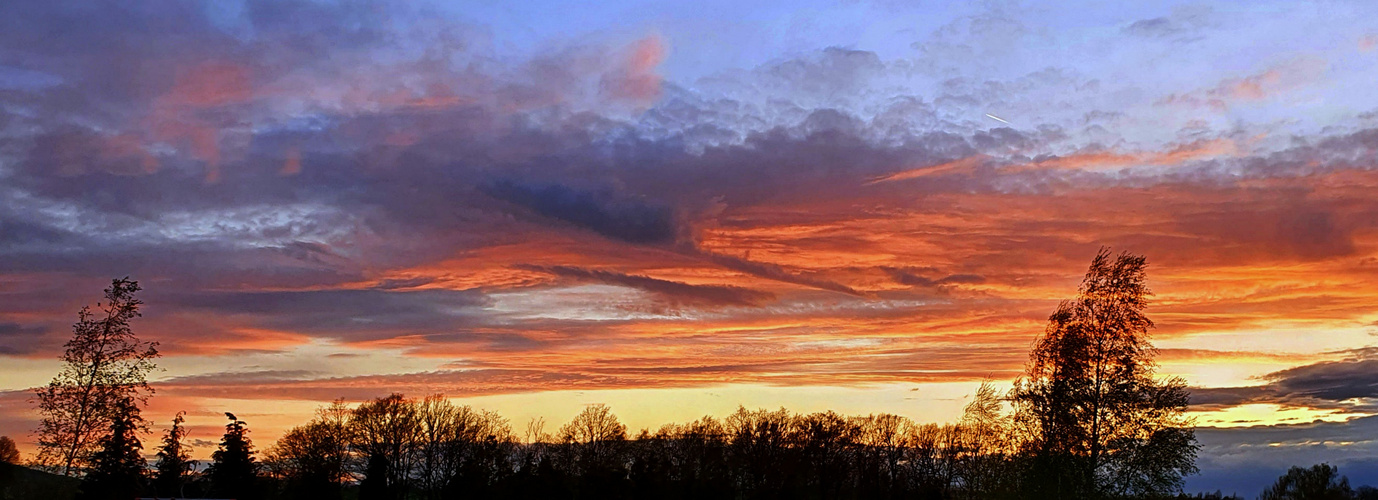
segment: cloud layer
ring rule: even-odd
[[[1288,5],[1289,17],[1262,8],[1223,15],[1208,5],[1067,13],[996,2],[939,19],[895,5],[848,4],[818,7],[834,14],[807,22],[762,5],[745,10],[751,29],[690,13],[569,34],[535,17],[523,28],[501,11],[461,15],[437,5],[250,1],[226,3],[21,3],[0,17],[0,356],[24,367],[1,390],[42,384],[78,307],[94,300],[106,279],[132,275],[148,289],[140,334],[163,344],[167,364],[189,367],[160,382],[173,400],[240,397],[306,402],[441,390],[459,396],[558,390],[693,387],[745,383],[780,386],[959,383],[1015,377],[1043,320],[1101,245],[1147,255],[1157,339],[1165,351],[1164,370],[1188,376],[1203,412],[1261,403],[1369,415],[1374,407],[1372,339],[1378,268],[1378,104],[1362,100],[1378,69],[1361,3],[1345,19]],[[7,409],[0,430],[15,435],[32,414]],[[251,396],[216,375],[253,373]],[[776,25],[804,38],[760,41]],[[892,27],[894,31],[863,36],[855,26]],[[718,42],[685,35],[707,29],[720,33]]]

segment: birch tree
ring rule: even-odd
[[[63,370],[46,386],[36,389],[36,397],[42,417],[38,431],[38,463],[69,476],[83,472],[102,440],[108,436],[122,409],[144,403],[153,392],[147,383],[147,374],[155,368],[154,359],[159,356],[156,343],[140,341],[132,331],[129,321],[139,316],[142,302],[134,296],[141,289],[137,282],[126,278],[114,280],[109,288],[104,290],[105,300],[94,308],[84,307],[78,312],[78,320],[73,326],[73,337],[65,345]]]

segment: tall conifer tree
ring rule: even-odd
[[[182,426],[185,412],[179,412],[175,417],[170,428],[165,435],[157,455],[158,459],[155,466],[154,489],[159,496],[184,496],[183,488],[186,474],[193,464],[186,446],[182,442],[186,435],[186,429]]]
[[[244,500],[250,500],[258,497],[257,482],[258,465],[251,440],[247,436],[248,430],[246,422],[239,420],[234,414],[226,412],[226,416],[230,421],[226,426],[226,430],[218,449],[212,453],[213,462],[205,472],[210,481],[211,490],[214,496]]]
[[[81,484],[79,500],[125,500],[139,496],[146,484],[144,473],[147,464],[142,455],[142,444],[138,436],[143,422],[137,405],[132,401],[126,401],[117,407],[120,411],[114,415],[109,434],[101,441],[101,449],[92,456],[90,468]]]

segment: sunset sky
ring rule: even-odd
[[[0,9],[0,429],[30,453],[37,416],[27,390],[51,380],[77,311],[119,276],[139,280],[146,308],[134,331],[163,350],[147,416],[158,430],[186,409],[200,458],[212,452],[227,410],[248,421],[260,449],[329,400],[438,393],[509,417],[516,429],[541,416],[551,431],[590,403],[607,403],[632,430],[755,407],[857,414],[893,412],[924,422],[951,422],[983,379],[1008,388],[1058,300],[1069,298],[1100,247],[1146,255],[1160,373],[1188,380],[1203,449],[1187,491],[1222,488],[1251,495],[1289,466],[1329,461],[1358,484],[1378,484],[1378,24],[1378,3],[1363,1],[1192,3],[849,1],[328,2],[252,1],[6,2]]]

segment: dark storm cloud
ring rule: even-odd
[[[487,303],[483,295],[478,292],[439,290],[396,291],[376,290],[321,290],[317,291],[190,292],[174,294],[150,291],[147,300],[155,300],[169,308],[211,312],[233,318],[244,318],[254,326],[349,340],[361,340],[402,335],[410,333],[447,332],[480,322],[478,311]]]
[[[1201,409],[1220,408],[1252,403],[1273,403],[1288,406],[1307,406],[1329,409],[1352,408],[1371,410],[1378,407],[1378,354],[1373,347],[1352,351],[1347,359],[1310,364],[1270,373],[1262,378],[1270,383],[1260,386],[1221,388],[1200,388],[1192,390],[1192,405]]]
[[[1378,460],[1373,458],[1378,451],[1378,417],[1368,416],[1341,422],[1316,422],[1222,428],[1198,428],[1195,435],[1202,447],[1198,454],[1198,465],[1202,474],[1187,478],[1187,491],[1203,487],[1248,495],[1254,494],[1286,472],[1289,467],[1326,462],[1338,467],[1341,474],[1349,477],[1353,485],[1378,485]]]
[[[383,280],[372,288],[382,290],[395,290],[413,288],[426,285],[434,282],[435,278],[423,277],[407,279],[391,279]]]
[[[827,279],[806,274],[794,273],[780,266],[768,263],[756,262],[734,256],[700,252],[698,253],[711,262],[722,267],[767,279],[851,295],[858,296],[865,296],[866,294],[842,283]]]
[[[17,253],[26,248],[41,248],[48,249],[70,243],[81,238],[67,231],[26,220],[12,215],[6,218],[0,218],[0,248],[9,253]]]
[[[1339,361],[1324,362],[1292,368],[1270,374],[1267,378],[1272,381],[1279,392],[1290,395],[1298,395],[1337,402],[1359,398],[1378,399],[1378,356],[1370,350],[1363,352],[1360,357]]]
[[[357,264],[332,253],[325,254],[308,244],[292,242],[246,248],[222,242],[112,241],[74,236],[71,240],[55,244],[44,244],[34,239],[11,248],[0,266],[0,270],[36,272],[67,273],[89,276],[133,276],[146,282],[172,280],[179,286],[213,288],[221,283],[232,282],[250,286],[278,287],[333,286],[360,280],[363,276]]]
[[[1221,409],[1259,401],[1275,393],[1267,387],[1259,386],[1251,386],[1247,387],[1201,388],[1191,388],[1190,393],[1190,401],[1193,408],[1202,410]]]
[[[495,197],[530,209],[543,216],[571,223],[605,236],[632,243],[644,244],[667,243],[673,241],[677,232],[673,213],[668,207],[655,205],[642,200],[620,197],[611,193],[576,190],[559,184],[529,185],[508,181],[498,181],[486,187],[484,191]]]
[[[927,269],[901,268],[886,267],[882,269],[897,282],[906,285],[917,287],[931,287],[954,284],[977,284],[986,282],[985,277],[973,274],[952,274],[937,278],[923,276],[937,270]]]
[[[696,285],[638,275],[632,275],[602,270],[580,268],[568,266],[520,266],[525,269],[552,274],[564,278],[631,287],[655,294],[668,303],[673,304],[682,303],[712,306],[758,306],[776,298],[772,293],[732,286],[714,285]]]
[[[42,349],[54,347],[47,342],[43,342],[44,335],[48,329],[42,326],[27,325],[16,323],[0,322],[0,355],[28,355]]]

